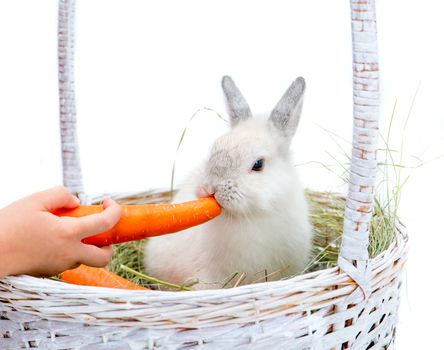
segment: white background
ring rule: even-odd
[[[78,128],[85,187],[89,194],[168,188],[178,140],[193,113],[206,106],[226,115],[219,81],[224,74],[231,74],[255,112],[270,111],[291,81],[300,75],[305,76],[307,87],[303,117],[294,142],[295,163],[300,165],[301,177],[307,187],[326,190],[344,190],[338,175],[341,171],[334,159],[344,160],[344,156],[334,140],[350,140],[352,123],[351,48],[349,9],[348,1],[205,1],[164,1],[160,2],[111,0],[78,1],[77,10],[76,82],[78,105]],[[26,194],[61,183],[61,168],[58,127],[56,29],[57,1],[0,0],[0,207]],[[427,162],[444,154],[443,64],[444,60],[443,46],[442,10],[436,1],[392,1],[377,1],[381,78],[381,133],[385,136],[395,100],[397,104],[390,141],[393,148],[399,149],[403,140],[406,166],[419,165],[414,155]],[[444,245],[442,219],[444,193],[442,183],[444,164],[442,157],[414,170],[406,169],[404,175],[412,175],[403,189],[400,213],[409,230],[411,246],[406,276],[406,288],[402,298],[397,343],[399,349],[434,349],[441,345],[442,321],[442,255]],[[177,182],[204,156],[215,137],[226,131],[226,125],[212,112],[198,112],[189,126],[187,135],[177,157]],[[418,92],[406,129],[403,127],[417,88]],[[318,163],[333,165],[330,172]]]

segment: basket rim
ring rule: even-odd
[[[265,282],[241,286],[236,288],[173,292],[169,291],[159,291],[127,290],[75,285],[45,278],[38,278],[26,275],[6,277],[0,280],[0,308],[7,307],[48,320],[76,322],[105,326],[135,326],[141,328],[196,328],[261,321],[305,310],[314,311],[326,306],[332,306],[347,299],[360,286],[337,266],[296,276],[286,280]],[[407,257],[408,245],[408,236],[404,228],[398,228],[394,241],[390,247],[371,260],[371,277],[369,283],[372,295],[383,292],[387,288],[394,288],[393,282],[402,270]],[[365,301],[363,294],[358,300]]]

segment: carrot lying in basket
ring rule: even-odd
[[[60,274],[60,278],[66,282],[79,285],[83,285],[103,287],[114,288],[137,290],[149,290],[130,281],[107,270],[103,268],[98,268],[87,266],[83,264],[74,269],[68,270]]]
[[[203,223],[212,219],[221,213],[221,208],[213,197],[203,198],[193,201],[176,204],[160,204],[130,205],[122,206],[122,213],[120,221],[110,230],[81,240],[85,243],[99,246],[103,246],[151,237],[180,231]],[[100,205],[83,206],[82,205],[73,209],[58,209],[52,212],[56,215],[63,216],[80,217],[101,212],[104,208]]]

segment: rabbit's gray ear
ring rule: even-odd
[[[251,111],[245,99],[229,75],[222,78],[222,88],[226,97],[227,104],[229,112],[231,125],[233,127],[239,123],[240,121],[248,119],[252,116]]]
[[[275,107],[270,116],[270,120],[274,125],[286,138],[291,139],[295,133],[300,119],[302,108],[304,92],[305,92],[305,79],[299,76],[289,87]]]

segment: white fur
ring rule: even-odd
[[[243,284],[251,283],[268,275],[268,280],[274,280],[300,273],[308,262],[312,245],[312,230],[309,223],[307,203],[288,149],[288,142],[267,119],[251,118],[239,123],[227,134],[218,139],[213,146],[208,161],[196,170],[182,188],[175,199],[176,203],[195,199],[197,195],[204,196],[210,194],[215,190],[215,197],[224,209],[219,217],[202,225],[174,234],[150,239],[146,248],[145,261],[146,269],[151,276],[180,284],[190,278],[198,278],[200,282],[197,288],[218,288],[236,272],[247,274]],[[255,172],[250,169],[258,158],[266,159],[263,171]]]

